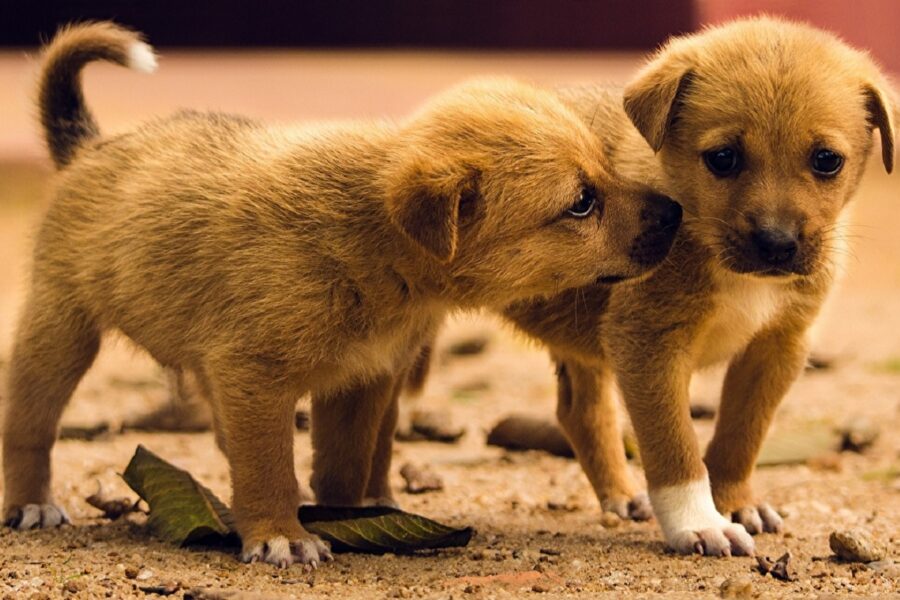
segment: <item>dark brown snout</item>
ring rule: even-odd
[[[762,264],[777,268],[789,267],[796,255],[798,248],[798,241],[795,233],[778,228],[762,228],[752,232],[751,240],[757,254],[757,258]]]
[[[636,237],[632,246],[630,256],[633,261],[643,266],[652,266],[658,264],[667,256],[682,220],[682,209],[680,205],[667,196],[656,194],[651,194],[645,197],[645,205],[641,213],[641,221],[644,227],[643,232]]]
[[[751,229],[744,235],[730,237],[732,248],[729,266],[735,272],[769,276],[800,275],[808,275],[814,266],[820,240],[820,236],[813,234],[802,236],[797,227],[785,226],[758,226],[751,222]]]

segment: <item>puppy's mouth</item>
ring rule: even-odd
[[[730,231],[721,238],[717,255],[722,266],[735,273],[759,278],[776,279],[787,279],[810,276],[816,268],[819,245],[814,238],[802,243],[795,238],[780,246],[762,245],[753,232],[743,235]]]
[[[763,278],[782,279],[796,277],[804,274],[800,273],[795,270],[789,270],[777,268],[761,269],[743,269],[732,266],[731,270],[737,273]]]
[[[810,261],[805,260],[800,255],[790,262],[774,266],[758,259],[754,254],[749,256],[739,251],[723,252],[720,262],[729,270],[735,273],[754,277],[772,279],[786,279],[809,276],[812,272]]]

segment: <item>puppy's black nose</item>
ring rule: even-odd
[[[654,266],[663,260],[670,250],[677,233],[682,217],[682,208],[678,203],[663,195],[657,194],[651,194],[644,197],[645,201],[641,211],[642,232],[635,238],[630,253],[631,260],[645,267]]]
[[[653,194],[646,198],[647,204],[642,216],[651,225],[663,229],[676,229],[681,223],[683,211],[681,205],[666,196],[658,194]]]
[[[797,239],[795,235],[782,229],[770,228],[755,230],[751,235],[752,240],[757,250],[760,260],[772,266],[782,266],[790,262],[795,256],[797,252]]]

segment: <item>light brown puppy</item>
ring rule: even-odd
[[[751,553],[754,546],[746,534],[780,529],[780,516],[754,495],[749,482],[761,443],[777,406],[803,368],[807,353],[806,334],[831,286],[842,251],[842,212],[853,197],[873,145],[873,129],[880,131],[883,164],[889,173],[893,165],[893,111],[887,83],[867,55],[847,47],[832,35],[807,26],[766,18],[743,20],[669,42],[624,90],[624,115],[617,95],[574,90],[569,98],[584,116],[605,105],[604,140],[611,140],[609,121],[625,123],[625,113],[656,154],[647,151],[632,129],[622,126],[622,138],[607,149],[617,167],[632,177],[660,185],[683,201],[688,216],[668,261],[640,285],[616,287],[603,299],[594,324],[597,345],[573,345],[575,322],[560,325],[559,312],[571,312],[566,301],[521,303],[505,313],[523,328],[547,342],[560,364],[559,418],[599,496],[629,497],[634,491],[624,468],[609,388],[615,375],[636,430],[654,511],[669,545],[678,551],[714,554]],[[688,384],[694,370],[725,361],[729,364],[714,438],[702,459],[689,418]]]
[[[643,274],[666,255],[681,213],[676,203],[624,185],[607,170],[596,136],[552,94],[511,80],[475,81],[443,93],[404,122],[333,123],[274,129],[240,117],[184,112],[114,137],[101,138],[81,95],[80,69],[97,58],[148,71],[155,65],[151,49],[134,33],[106,22],[67,28],[46,48],[38,102],[51,154],[60,169],[53,202],[38,233],[30,291],[19,325],[11,362],[3,441],[5,519],[20,529],[56,525],[67,518],[50,493],[50,457],[63,407],[98,351],[102,332],[118,329],[165,365],[192,372],[212,404],[217,436],[231,467],[234,512],[245,561],[315,564],[329,557],[328,549],[297,522],[299,491],[293,468],[293,417],[295,401],[305,393],[345,398],[360,385],[382,389],[387,375],[402,370],[449,309],[484,306],[500,308],[514,299],[546,294],[606,277]],[[383,401],[344,406],[351,419],[378,427],[388,409]],[[317,432],[345,445],[369,445],[368,434],[350,437],[339,423]]]
[[[873,130],[879,130],[884,168],[891,172],[894,152],[893,110],[887,83],[868,56],[813,27],[757,17],[672,40],[650,60],[624,92],[599,88],[570,89],[561,94],[602,136],[606,151],[621,174],[668,191],[684,204],[686,217],[671,253],[662,266],[638,284],[568,290],[553,298],[515,303],[503,313],[520,328],[545,343],[559,366],[558,418],[603,506],[624,515],[647,516],[626,469],[612,388],[618,382],[637,435],[653,508],[669,546],[680,552],[721,555],[753,553],[754,544],[748,533],[779,530],[782,518],[752,493],[750,479],[761,443],[778,404],[803,368],[807,353],[806,334],[830,288],[843,253],[842,216],[857,187],[873,145]],[[689,416],[689,384],[694,370],[721,362],[729,363],[714,437],[703,458]]]

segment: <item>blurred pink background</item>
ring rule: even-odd
[[[91,66],[85,73],[85,90],[105,132],[111,132],[184,106],[225,111],[278,120],[400,116],[437,90],[473,75],[509,74],[547,85],[592,81],[624,84],[652,49],[670,35],[748,15],[764,13],[805,21],[839,34],[856,47],[867,49],[891,73],[900,75],[900,0],[489,0],[332,0],[322,3],[277,0],[239,11],[240,0],[199,0],[187,3],[123,3],[118,0],[49,0],[24,5],[0,19],[0,160],[47,160],[35,122],[32,102],[38,39],[49,38],[58,26],[73,20],[113,18],[143,31],[160,52],[160,70],[151,78],[106,65]]]
[[[765,13],[784,16],[808,22],[839,34],[852,45],[869,50],[882,66],[895,73],[900,72],[900,1],[896,0],[697,0],[696,14],[700,24],[716,24],[743,15]]]

